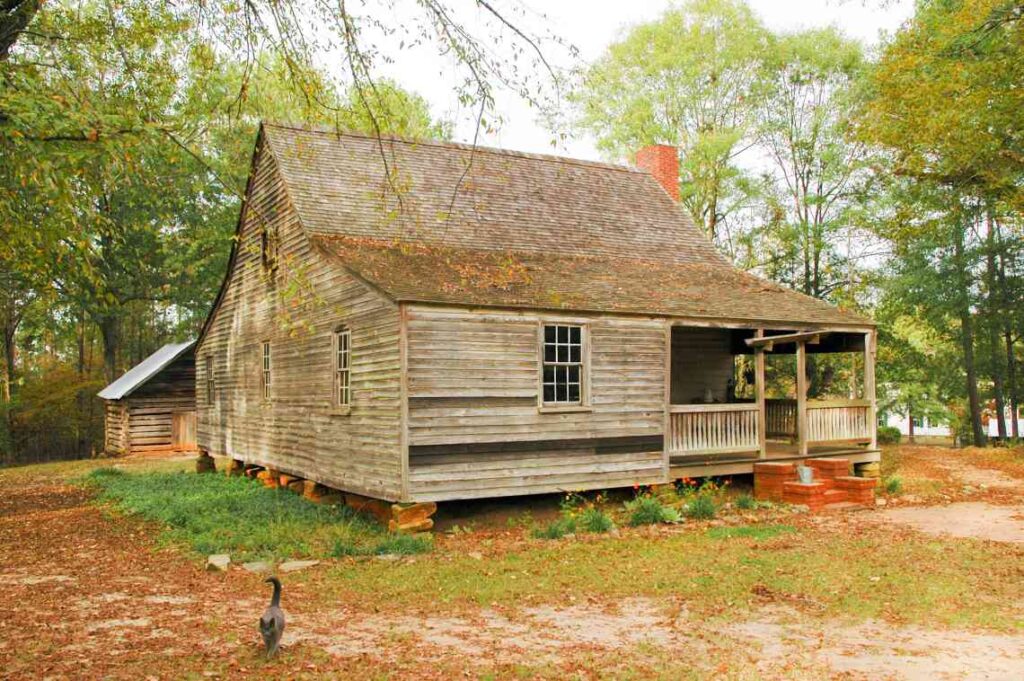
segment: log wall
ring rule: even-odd
[[[399,307],[345,272],[336,262],[327,262],[310,244],[297,219],[270,153],[258,154],[232,270],[218,306],[197,351],[198,445],[208,452],[275,468],[340,489],[379,498],[398,499],[402,493],[399,327]],[[352,331],[352,407],[346,410],[334,407],[332,334],[343,323]],[[276,230],[279,245],[277,270],[266,268],[261,255],[261,221]],[[271,342],[271,398],[263,399],[261,374],[262,342]],[[207,400],[207,357],[212,363],[214,377],[213,402]]]
[[[104,433],[105,437],[105,452],[111,456],[122,456],[127,454],[129,450],[128,439],[128,410],[126,402],[107,400],[105,407]]]
[[[436,500],[603,488],[664,481],[665,469],[663,441],[666,355],[666,327],[662,320],[409,306],[407,310],[409,487],[411,498]],[[589,362],[589,405],[557,411],[540,407],[539,337],[542,321],[585,324]]]

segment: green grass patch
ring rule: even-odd
[[[769,539],[783,534],[795,532],[796,528],[789,525],[745,525],[743,526],[719,527],[710,528],[707,532],[708,537],[715,539],[750,538],[760,540]]]
[[[687,504],[685,508],[685,512],[688,517],[696,519],[711,519],[715,517],[717,513],[717,506],[713,498],[709,495],[703,494],[699,494],[691,499]]]
[[[168,539],[183,542],[200,554],[229,553],[234,561],[260,559],[266,560],[389,553],[417,553],[430,549],[429,542],[418,538],[390,535],[376,523],[343,506],[320,506],[288,491],[267,489],[260,482],[244,478],[177,472],[152,472],[130,473],[110,468],[99,468],[81,478],[99,490],[99,498],[121,512],[166,525]]]
[[[635,527],[637,526],[678,522],[681,518],[680,514],[676,509],[662,504],[660,500],[652,496],[643,495],[625,503],[625,510],[628,524]]]

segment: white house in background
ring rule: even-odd
[[[925,416],[914,416],[913,421],[913,436],[926,436],[949,437],[952,433],[948,423],[940,422],[936,419],[930,419]],[[885,425],[899,429],[900,433],[905,436],[910,436],[911,419],[908,415],[895,412],[889,412]]]
[[[987,431],[987,435],[994,438],[998,436],[998,421],[994,413],[988,418]],[[1008,406],[1005,410],[1007,435],[1012,437],[1013,433],[1012,415],[1011,410]],[[1017,432],[1024,436],[1024,408],[1018,414],[1017,423],[1018,427]]]

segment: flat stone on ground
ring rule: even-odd
[[[319,564],[320,560],[298,560],[294,561],[289,561],[281,564],[279,567],[280,572],[285,573],[299,571],[313,567]]]
[[[226,571],[231,562],[230,556],[227,554],[215,554],[209,556],[206,565],[206,569],[209,571]]]
[[[242,564],[242,568],[250,572],[258,574],[268,574],[272,571],[273,567],[271,563],[264,561],[254,561]]]

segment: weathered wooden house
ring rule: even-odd
[[[259,135],[229,271],[196,347],[200,449],[311,479],[338,489],[387,500],[424,501],[605,488],[664,482],[677,477],[750,472],[755,462],[841,455],[855,462],[877,462],[873,365],[876,332],[871,321],[738,270],[720,255],[677,204],[677,151],[659,145],[638,152],[636,168],[444,143],[404,141],[264,125]],[[857,353],[860,378],[857,399],[809,400],[804,368],[811,353]],[[796,354],[795,393],[770,400],[765,393],[765,361],[778,354]],[[752,387],[744,401],[736,396],[736,373],[745,374]],[[735,371],[741,354],[750,370]]]
[[[97,396],[105,400],[105,452],[110,455],[119,455],[180,451],[196,451],[195,340],[183,343],[165,345],[102,390]]]

